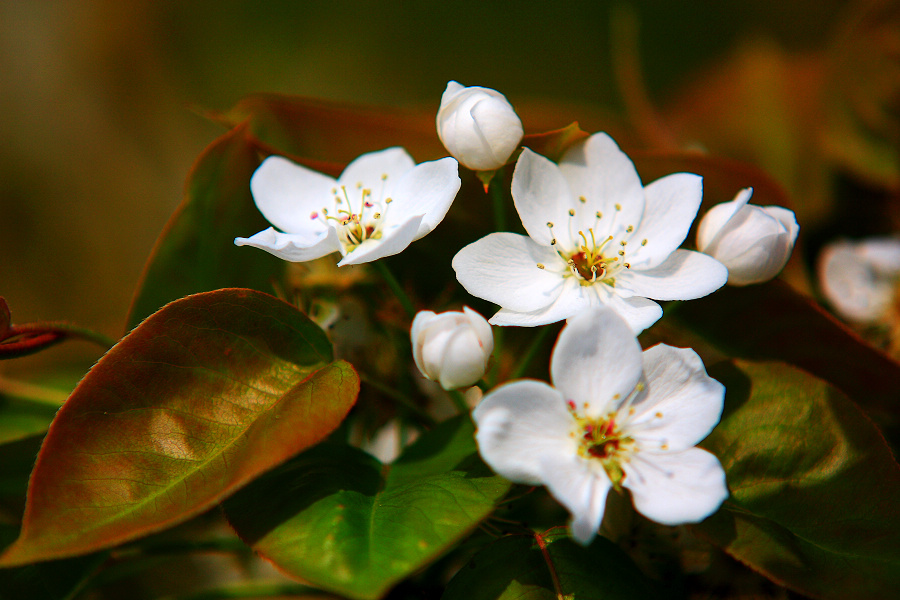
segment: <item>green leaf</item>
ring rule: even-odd
[[[447,551],[489,514],[509,488],[509,482],[493,474],[477,457],[473,425],[467,417],[458,417],[426,433],[403,453],[383,478],[381,463],[361,450],[341,445],[322,445],[307,452],[245,488],[225,504],[226,515],[241,538],[285,573],[347,597],[363,599],[380,598],[390,587]]]
[[[0,444],[4,444],[22,439],[45,432],[56,414],[57,408],[47,404],[19,399],[0,392]]]
[[[644,598],[657,600],[663,596],[621,549],[607,539],[599,537],[587,548],[581,547],[569,539],[563,528],[532,536],[509,536],[502,538],[479,551],[466,566],[462,567],[449,583],[441,600],[557,600],[561,597],[582,600],[639,600]]]
[[[196,293],[231,287],[243,287],[269,292],[273,290],[273,283],[281,277],[285,268],[284,261],[257,249],[236,247],[233,242],[235,237],[248,237],[270,226],[256,208],[250,193],[249,181],[259,163],[256,150],[247,140],[247,126],[238,126],[212,143],[196,161],[189,176],[184,199],[161,233],[146,265],[127,319],[129,329],[170,301]]]
[[[737,362],[733,365],[722,363],[710,369],[710,374],[727,386],[725,414],[720,424],[703,444],[721,460],[732,496],[718,513],[697,526],[698,531],[730,554],[780,584],[819,599],[900,598],[900,469],[877,429],[860,412],[852,402],[832,386],[786,364]]]
[[[811,300],[799,294],[782,282],[772,281],[765,284],[736,288],[726,287],[707,297],[679,304],[671,313],[680,324],[692,330],[728,356],[756,360],[780,360],[801,368],[836,386],[866,409],[877,411],[887,416],[896,413],[900,387],[900,364],[867,344]]]
[[[77,387],[51,425],[31,476],[21,536],[0,558],[0,566],[11,566],[93,552],[172,526],[211,507],[254,478],[324,438],[339,425],[355,401],[359,384],[355,371],[344,361],[331,362],[331,347],[323,331],[292,306],[253,290],[231,289],[194,295],[174,302],[152,315],[104,356]]]

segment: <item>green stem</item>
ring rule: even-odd
[[[470,409],[468,405],[465,401],[463,394],[458,390],[450,390],[449,393],[450,397],[460,414],[465,414],[469,413]]]
[[[533,339],[531,344],[510,377],[510,379],[517,379],[521,377],[527,369],[549,334],[552,328],[548,326],[543,326]]]
[[[361,381],[395,400],[418,417],[422,424],[428,427],[434,427],[436,423],[432,417],[422,408],[416,404],[413,400],[400,392],[372,378],[363,372],[359,372]]]
[[[502,169],[496,172],[489,185],[489,193],[492,200],[493,214],[496,231],[501,232],[507,230],[506,207],[506,198],[502,187],[504,179]]]
[[[378,271],[410,317],[414,318],[417,312],[411,300],[399,282],[387,266],[384,260],[377,260],[372,263]]]

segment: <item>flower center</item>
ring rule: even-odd
[[[628,240],[623,238],[616,244],[612,243],[615,238],[611,235],[598,241],[594,229],[604,216],[598,210],[594,216],[594,226],[576,232],[575,217],[576,213],[575,209],[570,209],[567,236],[563,237],[561,243],[554,230],[555,224],[549,221],[547,225],[551,233],[551,243],[569,268],[569,275],[577,277],[583,287],[599,282],[615,287],[615,274],[624,268],[628,270],[631,266],[626,260],[626,248]],[[633,225],[628,225],[624,230],[624,234],[631,234],[635,229]],[[583,196],[578,198],[582,204],[587,203]],[[616,204],[616,214],[622,209]],[[646,245],[647,241],[642,239],[641,245]],[[612,225],[617,217],[614,214]],[[545,268],[539,264],[538,268]]]
[[[633,449],[635,445],[635,440],[623,432],[616,424],[617,413],[613,412],[602,418],[594,419],[579,415],[576,410],[574,402],[570,401],[567,404],[576,424],[571,435],[578,440],[578,455],[585,459],[598,461],[606,472],[614,486],[618,488],[626,476],[621,466],[621,462],[627,461],[627,456]]]
[[[367,240],[376,240],[382,237],[385,216],[393,199],[384,197],[384,183],[388,177],[385,173],[381,178],[382,182],[381,191],[377,199],[373,195],[372,190],[359,183],[349,193],[346,185],[332,188],[334,206],[330,211],[326,206],[310,215],[311,220],[320,220],[327,225],[335,228],[345,255]],[[359,198],[355,198],[358,192]]]

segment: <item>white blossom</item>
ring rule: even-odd
[[[546,486],[551,494],[571,512],[572,537],[586,546],[592,540],[602,520],[609,489],[629,489],[636,509],[651,520],[668,525],[698,522],[715,512],[728,495],[724,471],[714,455],[694,446],[708,435],[719,421],[723,408],[724,386],[708,376],[696,352],[660,344],[643,352],[627,324],[610,309],[594,309],[571,319],[560,334],[551,359],[552,386],[538,381],[522,380],[508,383],[487,394],[473,413],[481,458],[497,473],[516,483]]]
[[[489,235],[463,248],[452,260],[458,279],[470,294],[496,303],[502,308],[489,321],[495,325],[536,326],[567,319],[591,307],[605,305],[615,309],[637,333],[654,323],[663,314],[660,306],[651,300],[687,300],[704,296],[724,285],[728,272],[722,264],[707,255],[678,248],[687,235],[702,198],[702,179],[695,174],[680,173],[666,176],[644,187],[631,161],[607,134],[599,133],[567,150],[558,165],[526,148],[517,161],[512,183],[513,200],[528,236],[502,232]]]
[[[478,171],[489,171],[497,169],[504,165],[523,137],[522,122],[504,95],[492,89],[481,87],[465,87],[451,80],[443,93],[436,119],[438,135],[448,152],[466,167]]]
[[[900,237],[883,237],[854,242],[843,240],[825,246],[820,255],[818,263],[818,278],[823,294],[838,313],[847,320],[862,323],[876,322],[885,319],[891,311],[892,303],[898,300],[900,292]]]
[[[740,191],[732,201],[718,204],[707,212],[700,221],[697,236],[698,250],[714,257],[728,268],[728,284],[738,286],[759,283],[770,280],[781,271],[791,255],[799,230],[795,215],[792,211],[778,206],[768,206],[764,207],[747,204],[753,192],[751,187]]]
[[[493,349],[493,337],[490,325],[482,316],[465,306],[463,312],[449,311],[438,314],[431,311],[421,311],[415,316],[411,328],[411,339],[415,364],[426,378],[437,382],[446,390],[450,390],[470,386],[477,382],[484,374]]]
[[[397,147],[362,155],[349,164],[337,180],[297,164],[279,156],[272,156],[264,160],[251,179],[250,185],[254,200],[261,213],[273,226],[248,238],[235,238],[235,244],[257,247],[283,259],[294,262],[306,262],[337,251],[344,255],[338,266],[369,262],[401,252],[411,243],[432,231],[443,219],[460,187],[457,161],[449,157],[417,165],[403,148]]]

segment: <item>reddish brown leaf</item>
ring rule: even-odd
[[[261,293],[243,289],[228,289],[194,295],[174,302],[152,315],[104,356],[77,387],[50,427],[30,480],[21,536],[0,558],[0,566],[13,566],[96,551],[172,526],[210,508],[254,478],[319,441],[337,427],[355,401],[359,386],[356,372],[344,361],[331,362],[331,346],[322,330],[292,306]]]

